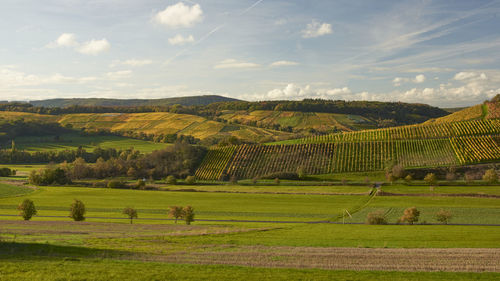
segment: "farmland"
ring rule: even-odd
[[[500,122],[495,120],[415,125],[335,134],[282,142],[266,145],[245,145],[236,147],[218,148],[212,149],[208,154],[196,174],[198,178],[210,180],[220,179],[224,175],[233,175],[239,178],[251,178],[276,173],[294,173],[301,169],[308,174],[318,174],[383,170],[389,161],[394,161],[405,167],[429,167],[471,164],[495,161],[500,158],[500,147],[496,136],[500,131]]]
[[[480,271],[498,272],[500,267],[496,258],[498,254],[499,226],[453,225],[399,225],[377,226],[358,224],[315,224],[291,223],[297,221],[316,221],[331,218],[343,210],[364,204],[363,208],[346,219],[348,223],[363,222],[368,211],[383,209],[389,212],[388,218],[392,223],[405,207],[415,204],[422,212],[421,221],[436,224],[433,215],[438,208],[444,208],[454,213],[453,223],[473,223],[500,224],[498,198],[483,198],[432,196],[376,196],[367,202],[369,188],[365,186],[249,186],[229,185],[209,186],[163,186],[171,190],[179,189],[205,191],[199,192],[122,190],[76,187],[40,187],[36,192],[23,195],[13,193],[0,199],[1,228],[0,235],[0,269],[8,279],[16,277],[22,281],[33,271],[42,279],[71,278],[70,274],[88,273],[94,281],[120,277],[124,280],[144,280],[167,275],[183,279],[204,276],[221,279],[238,278],[244,274],[246,279],[278,278],[301,279],[301,275],[316,279],[341,280],[356,275],[357,280],[370,280],[374,275],[400,280],[404,272],[406,280],[453,278],[458,280],[471,278],[488,280],[497,277],[499,273],[474,273]],[[440,187],[432,192],[425,186],[386,185],[382,190],[393,193],[436,194],[457,193],[500,194],[499,186],[464,186]],[[190,226],[175,223],[166,216],[168,205],[195,205],[197,215],[195,223]],[[30,222],[22,222],[16,215],[15,206],[25,198],[33,199],[39,212]],[[71,222],[67,217],[69,205],[75,197],[82,200],[87,208],[87,222]],[[139,211],[139,217],[131,226],[121,213],[124,206],[134,206]],[[67,265],[68,270],[59,271],[57,265]],[[10,186],[3,184],[0,190],[11,190]],[[419,256],[415,263],[407,260]],[[317,194],[305,194],[316,190]],[[26,259],[31,266],[27,270]],[[437,270],[445,272],[424,272]]]

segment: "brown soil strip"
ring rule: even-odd
[[[214,251],[206,250],[202,252],[191,252],[177,253],[165,256],[153,256],[145,257],[146,260],[162,261],[180,263],[205,264],[217,264],[262,267],[309,268],[315,268],[335,270],[372,270],[395,271],[437,271],[460,272],[500,272],[500,249],[396,249],[374,248],[329,248],[295,247],[239,246],[228,251]]]

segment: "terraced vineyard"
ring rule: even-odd
[[[428,167],[471,164],[495,161],[500,160],[500,148],[499,144],[500,124],[499,120],[487,120],[483,121],[474,121],[413,126],[407,126],[328,135],[298,140],[293,143],[283,143],[272,145],[246,145],[211,149],[195,175],[200,179],[215,180],[234,175],[238,178],[250,178],[284,172],[293,173],[301,169],[307,174],[317,174],[371,171],[383,170],[388,161],[395,161],[406,167]]]

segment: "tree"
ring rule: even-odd
[[[406,183],[411,183],[413,179],[411,175],[408,174],[404,179]]]
[[[146,186],[146,182],[143,180],[139,179],[136,183],[134,187],[137,189],[144,189]]]
[[[400,219],[401,222],[406,222],[413,226],[414,222],[418,222],[420,213],[421,212],[417,210],[416,207],[411,207],[406,209],[405,208],[403,216]]]
[[[405,169],[403,165],[399,164],[392,167],[392,173],[395,178],[399,179],[404,177],[405,173]]]
[[[493,184],[498,182],[498,175],[495,169],[490,169],[486,171],[483,176],[483,180],[489,183]]]
[[[277,176],[274,180],[274,182],[276,185],[280,185],[280,180]]]
[[[186,206],[183,211],[184,215],[184,219],[187,225],[190,225],[194,220],[194,215],[195,217],[194,210],[191,206]]]
[[[428,183],[428,184],[432,186],[436,185],[437,181],[437,178],[435,174],[433,173],[429,173],[424,177],[424,181]]]
[[[187,176],[185,180],[186,184],[191,185],[195,184],[196,182],[196,180],[194,176]]]
[[[122,213],[128,216],[130,220],[130,224],[132,224],[134,218],[138,218],[137,211],[136,209],[130,207],[126,207],[123,211]]]
[[[171,217],[175,218],[175,222],[176,224],[178,219],[183,217],[184,215],[184,211],[183,207],[179,206],[171,206],[168,213],[169,217]]]
[[[84,203],[82,201],[75,199],[73,203],[71,204],[70,213],[70,217],[73,218],[74,221],[81,221],[85,220],[85,217],[84,216],[86,212]]]
[[[29,199],[25,199],[18,207],[17,209],[21,211],[20,215],[22,216],[24,220],[28,221],[29,220],[35,215],[37,214],[37,210],[36,209],[33,201]]]
[[[368,224],[375,225],[383,225],[387,224],[385,213],[383,210],[380,210],[369,213],[367,216],[367,219],[366,223]]]
[[[442,209],[436,213],[436,220],[442,223],[446,224],[451,220],[452,216],[451,212]]]
[[[392,174],[394,173],[386,173],[386,179],[391,182],[392,185],[393,183],[393,182],[397,180],[397,178]]]
[[[176,185],[177,181],[178,180],[174,177],[176,176],[170,175],[168,177],[167,175],[166,182],[166,183],[172,185]]]

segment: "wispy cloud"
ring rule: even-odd
[[[311,23],[307,24],[306,28],[302,31],[302,37],[305,38],[313,38],[322,36],[333,33],[332,27],[331,24],[327,23],[321,23],[314,19]]]
[[[195,41],[193,36],[191,35],[184,37],[182,35],[178,34],[177,35],[173,37],[168,39],[169,43],[172,45],[183,45],[187,43],[192,43]]]
[[[234,59],[227,59],[220,62],[214,66],[214,69],[242,69],[255,68],[260,66],[259,64],[248,62],[238,61]]]
[[[280,61],[276,61],[270,64],[271,67],[290,66],[295,66],[299,64],[298,62],[282,60]]]

